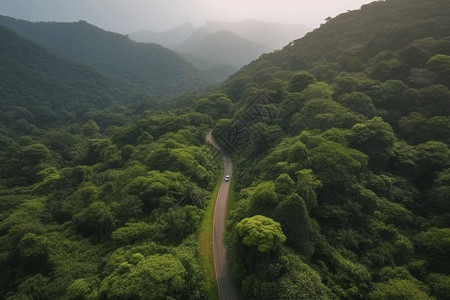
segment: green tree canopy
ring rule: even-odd
[[[276,207],[279,201],[277,193],[275,191],[275,184],[269,180],[268,182],[264,182],[255,187],[253,193],[250,197],[250,209],[252,214],[266,214]]]
[[[450,255],[450,228],[439,228],[433,227],[429,229],[421,232],[416,235],[415,240],[418,250],[423,256],[427,258],[433,270],[440,271],[444,272],[450,268],[450,263],[448,259]]]
[[[313,222],[310,218],[305,204],[302,198],[300,198],[297,194],[293,194],[278,205],[274,212],[275,219],[280,222],[287,239],[286,244],[290,246],[307,258],[311,257],[314,251],[314,243],[317,232],[315,232]]]
[[[270,218],[261,215],[257,215],[252,217],[243,219],[242,221],[238,223],[237,228],[238,234],[242,237],[242,241],[244,245],[251,246],[256,246],[259,252],[265,252],[279,248],[286,240],[286,236],[282,233],[281,225]]]
[[[430,300],[434,299],[425,291],[414,281],[403,279],[393,279],[386,282],[377,283],[374,285],[374,289],[369,295],[369,299],[373,300],[378,299],[390,299],[407,300],[411,299],[424,300]]]
[[[186,276],[186,270],[179,260],[171,254],[165,254],[163,255],[153,255],[146,257],[135,255],[135,263],[124,262],[117,267],[115,271],[103,280],[100,287],[100,295],[109,299],[162,299],[170,297],[174,299],[181,297],[185,282]]]
[[[316,82],[317,81],[315,77],[310,73],[306,71],[300,71],[296,73],[295,73],[292,78],[289,84],[289,91],[292,92],[300,92],[307,88],[308,85]]]
[[[100,130],[99,127],[95,121],[91,119],[92,120],[88,120],[83,126],[82,131],[85,136],[92,138],[97,136],[100,134]]]
[[[380,117],[376,117],[363,123],[355,124],[352,128],[353,133],[350,139],[350,146],[351,146],[365,153],[369,156],[369,162],[373,169],[379,170],[382,169],[387,162],[389,157],[393,155],[392,149],[396,139],[395,135],[390,125],[385,122]]]

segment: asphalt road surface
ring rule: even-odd
[[[215,207],[213,227],[213,246],[216,278],[218,287],[219,295],[221,300],[239,300],[239,295],[236,286],[231,275],[229,260],[226,248],[223,242],[223,236],[225,228],[226,212],[229,188],[231,180],[233,180],[232,173],[232,162],[226,153],[222,150],[220,146],[216,144],[212,138],[211,133],[209,133],[206,138],[207,141],[212,144],[221,155],[222,160],[224,164],[225,175],[230,175],[230,181],[226,181],[223,177],[217,196]]]

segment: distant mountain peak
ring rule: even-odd
[[[279,49],[293,40],[303,37],[310,30],[307,26],[300,24],[291,24],[275,23],[251,19],[246,19],[239,22],[227,22],[207,21],[204,26],[200,27],[197,31],[210,32],[215,32],[221,30],[225,30],[233,32],[243,38],[259,44],[265,44],[270,46],[272,50]]]
[[[262,53],[270,51],[270,47],[262,44],[258,44],[246,39],[231,31],[227,30],[217,30],[219,31],[206,32],[202,32],[201,36],[192,36],[192,39],[188,39],[184,44],[179,46],[179,51],[207,60],[211,61],[218,65],[230,65],[236,67],[240,67],[255,59],[261,55]]]
[[[198,28],[190,22],[186,22],[173,28],[159,32],[154,31],[146,29],[128,34],[131,39],[139,42],[154,43],[160,44],[164,46],[169,48],[173,48],[177,45],[181,43]]]

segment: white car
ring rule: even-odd
[[[230,179],[230,175],[226,175],[225,177],[225,181],[229,181]]]

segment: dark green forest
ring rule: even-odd
[[[0,26],[0,98],[1,102],[0,141],[0,299],[211,299],[198,245],[200,225],[222,170],[217,156],[203,139],[211,127],[215,138],[232,156],[234,171],[225,240],[231,257],[233,275],[244,299],[450,299],[450,3],[446,0],[386,0],[372,3],[327,20],[320,27],[278,51],[259,57],[208,94],[187,94],[165,101],[152,97],[126,81],[107,77],[90,67],[68,62]]]
[[[446,1],[389,0],[375,2],[328,20],[317,29],[279,51],[265,55],[245,67],[221,87],[233,102],[233,117],[218,120],[214,129],[216,138],[236,153],[237,173],[234,177],[235,195],[228,222],[227,242],[232,252],[234,274],[244,299],[449,299],[450,291],[450,139],[450,3]],[[230,130],[239,136],[227,139]],[[265,101],[259,101],[262,90]]]
[[[170,109],[193,101],[190,94],[163,103],[131,85],[105,76],[90,67],[66,61],[5,28],[0,26],[0,67],[2,76],[0,82],[1,117],[0,123],[0,265],[3,271],[0,277],[0,299],[160,299],[168,297],[179,299],[202,299],[208,294],[205,290],[205,277],[198,250],[198,230],[205,208],[211,199],[211,191],[220,174],[216,156],[204,142],[204,137],[213,124],[210,116],[190,110]]]
[[[84,21],[71,23],[49,22],[29,22],[0,15],[0,24],[35,42],[45,48],[66,59],[78,62],[92,67],[110,76],[134,85],[139,89],[159,97],[173,96],[186,91],[193,91],[200,87],[204,87],[212,82],[209,77],[198,70],[178,54],[157,44],[145,43],[138,43],[130,40],[127,36],[103,30]]]
[[[155,106],[157,101],[128,83],[110,78],[87,66],[77,63],[65,61],[46,50],[29,41],[22,38],[6,28],[0,26],[1,51],[0,60],[1,77],[0,84],[0,123],[17,133],[30,134],[37,128],[50,128],[58,124],[70,123],[95,118],[97,122],[106,124],[123,123],[124,115],[124,108],[120,109],[121,105],[134,103],[137,110],[139,105]],[[107,117],[99,118],[98,114],[105,114],[104,108],[112,112]],[[121,113],[113,114],[114,110]]]

